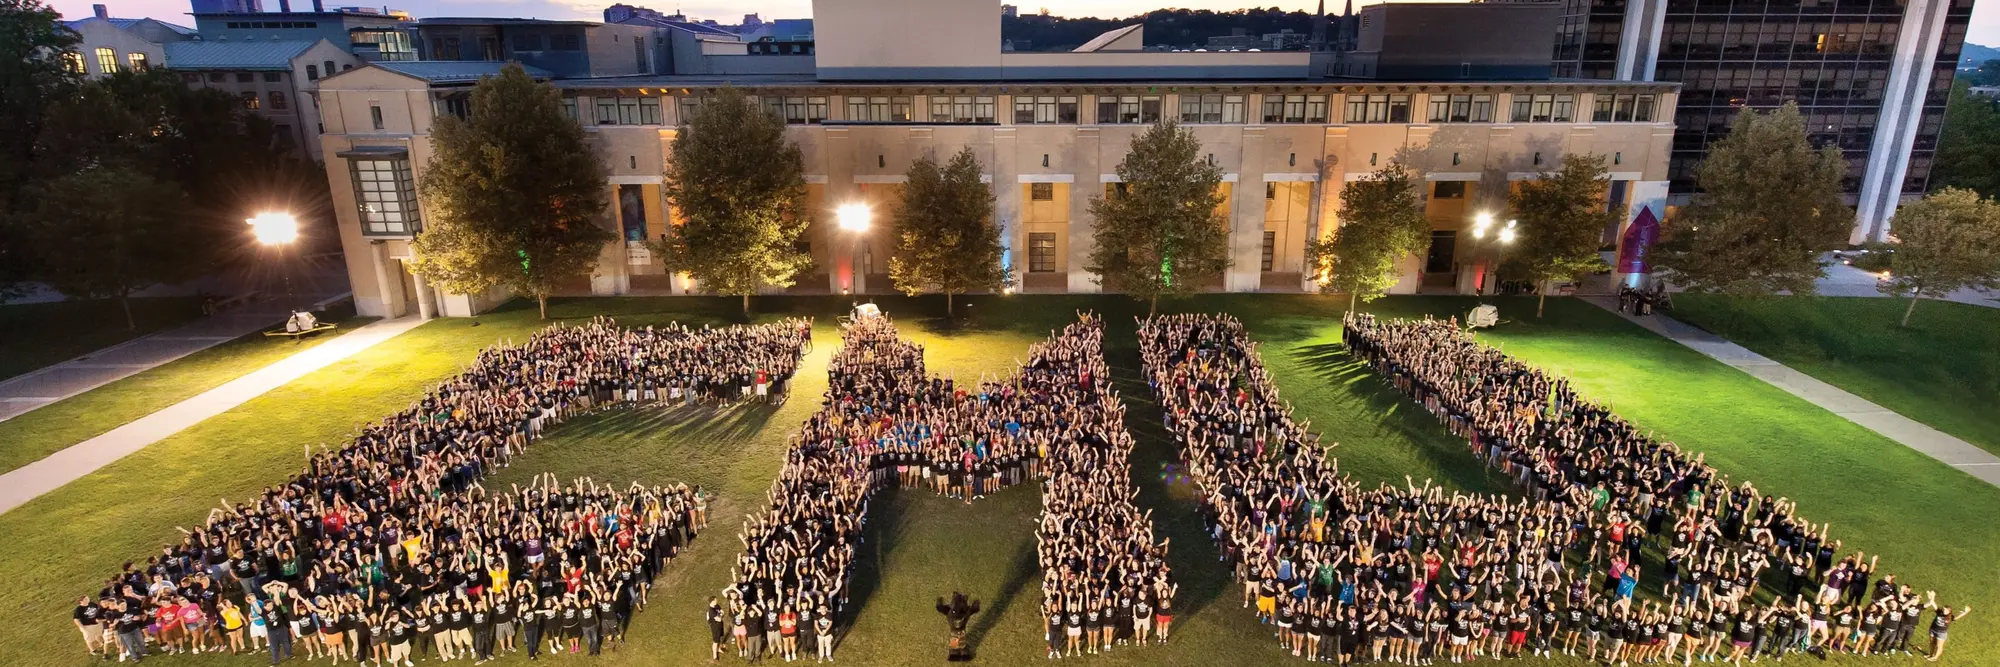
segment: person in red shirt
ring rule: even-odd
[[[171,653],[179,653],[183,651],[184,629],[179,611],[179,605],[170,599],[161,598],[152,612],[157,629],[157,642]]]

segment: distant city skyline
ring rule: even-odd
[[[407,0],[387,5],[419,17],[470,16],[601,20],[603,8],[616,3],[567,0]],[[1226,11],[1256,6],[1311,11],[1317,6],[1317,0],[1049,0],[1041,2],[1014,2],[1022,15],[1037,13],[1045,7],[1054,15],[1117,18],[1141,14],[1165,6]],[[626,3],[669,13],[678,10],[694,19],[712,19],[725,24],[738,23],[746,13],[758,13],[764,20],[810,17],[811,0],[768,0],[752,4],[702,0],[687,2],[630,2]],[[108,4],[111,15],[124,18],[147,17],[190,26],[189,0],[54,0],[50,3],[68,19],[91,17],[93,4]],[[1969,43],[2000,47],[2000,0],[1983,0],[1976,5],[1967,37]],[[364,0],[322,0],[326,7],[358,5]],[[1338,13],[1346,0],[1327,0],[1328,12]],[[310,10],[312,0],[292,0],[294,10]],[[279,0],[263,0],[266,11],[275,11]],[[1356,8],[1377,3],[1384,0],[1356,0]]]

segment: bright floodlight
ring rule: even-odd
[[[298,235],[297,221],[291,214],[280,212],[265,212],[246,220],[252,227],[253,234],[258,242],[267,245],[273,245],[289,243],[297,239]]]
[[[836,212],[838,227],[843,230],[853,232],[864,232],[870,227],[871,212],[866,204],[858,203],[851,203],[840,206]]]
[[[1475,227],[1482,228],[1490,226],[1494,223],[1494,216],[1488,212],[1481,212],[1475,215]]]
[[[1502,244],[1510,243],[1516,238],[1516,221],[1510,219],[1504,228],[1500,229],[1498,233],[1498,239]]]

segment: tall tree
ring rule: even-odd
[[[1218,189],[1223,178],[1220,169],[1202,159],[1200,142],[1187,130],[1170,118],[1155,125],[1133,139],[1127,155],[1116,168],[1122,187],[1110,196],[1093,197],[1088,205],[1096,224],[1087,270],[1097,274],[1103,286],[1149,303],[1149,312],[1156,310],[1159,296],[1192,294],[1230,266],[1227,223],[1215,210],[1224,200]]]
[[[1794,294],[1814,294],[1814,281],[1823,276],[1820,255],[1844,245],[1855,218],[1843,201],[1841,180],[1847,166],[1838,147],[1815,149],[1808,143],[1804,122],[1795,104],[1789,103],[1766,114],[1747,108],[1734,120],[1730,134],[1711,148],[1697,175],[1701,191],[1678,215],[1668,218],[1658,263],[1668,278],[1689,291],[1754,295],[1788,291]]]
[[[187,246],[193,223],[183,213],[188,200],[178,185],[129,167],[92,168],[31,186],[23,193],[32,206],[22,216],[28,239],[41,253],[35,278],[73,299],[115,298],[126,316],[127,329],[137,329],[128,303],[131,294],[154,285],[177,282],[197,276],[206,266],[200,252],[191,252]]]
[[[1541,174],[1535,179],[1521,182],[1509,198],[1509,207],[1521,226],[1517,247],[1509,256],[1510,273],[1523,275],[1543,286],[1538,291],[1537,317],[1542,317],[1548,284],[1576,280],[1586,274],[1609,269],[1599,252],[1605,230],[1618,222],[1621,212],[1608,209],[1604,200],[1610,181],[1601,155],[1565,155],[1562,169]]]
[[[73,56],[80,36],[62,24],[57,11],[39,0],[0,0],[0,303],[19,294],[37,259],[29,246],[25,219],[4,214],[17,210],[17,199],[31,176],[35,140],[41,131],[46,104],[81,78],[64,63]]]
[[[1365,303],[1380,297],[1396,284],[1400,274],[1398,265],[1406,258],[1425,249],[1430,229],[1415,173],[1399,162],[1392,162],[1364,178],[1347,184],[1341,191],[1340,224],[1329,239],[1309,241],[1306,254],[1323,293],[1349,293],[1349,310],[1355,309],[1357,299]]]
[[[788,287],[813,263],[810,255],[796,247],[808,224],[802,151],[786,134],[783,120],[733,88],[725,88],[704,99],[675,137],[666,169],[664,191],[683,219],[655,244],[671,268],[688,273],[713,293],[742,296],[743,311],[749,313],[750,296],[763,286]]]
[[[943,168],[928,154],[913,164],[907,172],[908,179],[894,214],[897,243],[889,264],[890,274],[898,289],[911,296],[927,291],[943,292],[946,297],[948,314],[954,313],[953,296],[975,290],[999,290],[1009,282],[1009,271],[1002,265],[1003,247],[993,217],[994,196],[990,187],[981,181],[981,165],[970,147],[960,150]]]
[[[1871,252],[1855,265],[1866,270],[1888,272],[1877,288],[1885,295],[1910,297],[1899,325],[1907,327],[1917,301],[1925,297],[1940,299],[1961,288],[2000,288],[2000,204],[1969,190],[1949,187],[1899,209],[1891,223],[1892,242],[1868,245]]]
[[[1986,197],[2000,196],[2000,104],[1990,97],[1971,95],[1967,82],[1961,81],[1953,86],[1929,182],[1933,191],[1945,188],[1960,188],[1971,189]],[[1996,75],[2000,75],[2000,61],[1989,61],[1988,66]]]
[[[518,64],[509,64],[496,76],[483,78],[472,91],[469,122],[447,115],[439,117],[433,130],[433,151],[420,187],[426,210],[425,229],[414,239],[414,271],[451,292],[477,294],[500,285],[535,299],[543,319],[547,318],[547,298],[561,283],[590,271],[613,234],[598,223],[605,208],[606,176],[580,126],[563,111],[557,89],[535,81]]]

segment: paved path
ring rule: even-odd
[[[1855,423],[1996,486],[2000,486],[2000,458],[1962,440],[1916,421],[1758,354],[1716,335],[1670,318],[1658,315],[1638,316],[1619,313],[1626,319],[1764,381]],[[1583,300],[1617,313],[1616,297],[1590,297]]]
[[[271,299],[232,308],[213,316],[200,318],[179,327],[136,338],[68,360],[0,381],[0,421],[4,421],[57,401],[68,398],[251,333],[274,327],[290,314],[290,306],[283,299]],[[344,293],[336,295],[313,295],[316,309],[348,297]]]
[[[0,513],[4,513],[132,453],[263,394],[416,327],[423,322],[419,317],[377,321],[254,371],[218,387],[148,415],[15,470],[0,475]]]

